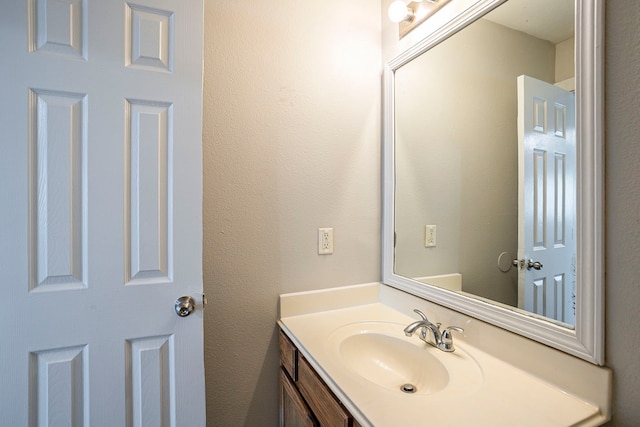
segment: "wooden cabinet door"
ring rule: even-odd
[[[326,385],[309,364],[305,358],[299,355],[298,362],[298,379],[297,384],[301,394],[323,427],[351,427],[351,423],[352,417],[341,405]]]
[[[315,427],[319,426],[309,408],[303,400],[296,388],[291,382],[283,370],[281,368],[280,373],[280,383],[279,387],[280,399],[280,427]]]

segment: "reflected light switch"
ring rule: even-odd
[[[425,247],[435,247],[436,245],[436,225],[425,225]]]

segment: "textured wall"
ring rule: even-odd
[[[277,377],[278,357],[276,327],[278,294],[380,280],[380,3],[366,0],[303,2],[291,0],[238,2],[211,0],[205,2],[204,155],[204,286],[210,302],[205,313],[205,350],[208,426],[277,426]],[[335,254],[317,256],[317,227],[335,227]]]
[[[605,62],[606,138],[606,229],[606,364],[614,369],[614,417],[611,426],[640,426],[640,287],[638,283],[640,276],[640,59],[640,3],[636,0],[617,0],[606,2]]]

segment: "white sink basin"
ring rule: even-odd
[[[465,394],[475,391],[482,384],[482,373],[477,363],[462,349],[458,347],[454,353],[445,353],[421,341],[417,336],[406,337],[403,332],[405,325],[388,322],[359,322],[346,325],[335,330],[329,337],[331,352],[338,360],[352,372],[381,388],[398,393],[422,395],[433,395],[443,391],[448,391]]]
[[[408,393],[415,392],[422,394],[429,394],[443,389],[449,382],[449,375],[445,366],[429,352],[424,349],[394,337],[377,333],[366,333],[350,336],[344,339],[340,345],[340,354],[345,364],[351,369],[363,377],[383,387],[394,390],[401,389]]]

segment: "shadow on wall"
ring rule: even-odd
[[[278,328],[274,327],[265,358],[261,367],[260,372],[249,407],[247,418],[242,426],[247,427],[261,427],[271,425],[277,425],[278,413],[272,414],[273,418],[273,423],[264,419],[263,415],[272,412],[274,407],[278,409],[278,389],[273,390],[273,384],[278,382],[279,366],[279,349]]]

